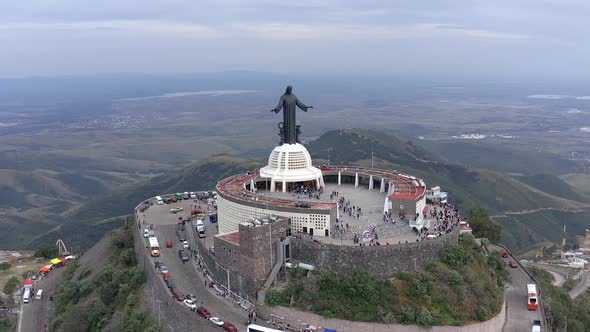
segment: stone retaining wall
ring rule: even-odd
[[[331,271],[340,274],[345,274],[358,267],[365,268],[371,275],[380,276],[385,276],[401,272],[413,271],[423,266],[431,260],[439,259],[442,249],[458,243],[459,233],[459,227],[455,227],[451,232],[439,237],[422,241],[390,245],[370,246],[346,246],[314,242],[310,240],[293,238],[291,242],[292,258],[313,265],[319,270]]]

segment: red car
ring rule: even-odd
[[[506,250],[502,250],[501,252],[501,256],[505,258],[508,257],[508,254]]]
[[[178,301],[183,301],[185,299],[183,294],[179,291],[178,290],[174,290],[173,294],[173,298],[174,298]]]
[[[172,248],[173,246],[173,241],[171,240],[167,240],[166,243],[166,247],[168,248]]]
[[[202,214],[203,212],[199,210],[193,210],[192,209],[191,214],[194,215]]]
[[[223,326],[222,326],[225,331],[232,332],[238,332],[238,330],[233,324],[226,322],[224,322]]]
[[[198,314],[203,317],[207,319],[209,319],[212,315],[206,308],[202,307],[198,307],[196,310],[197,314]]]
[[[516,261],[512,260],[511,260],[509,264],[511,268],[517,268],[517,264]]]
[[[172,280],[171,275],[170,273],[164,273],[163,276],[163,280],[166,281],[170,281]]]
[[[173,203],[179,202],[178,201],[176,197],[172,197],[171,200]]]

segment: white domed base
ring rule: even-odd
[[[286,183],[313,181],[316,183],[318,188],[324,185],[321,170],[312,166],[312,161],[309,153],[303,145],[297,143],[295,144],[284,144],[274,148],[269,157],[268,165],[260,169],[260,176],[266,178],[270,178],[271,182],[271,186],[270,190],[274,192],[276,183],[281,183],[282,192],[285,192],[287,187]]]

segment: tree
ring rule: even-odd
[[[5,271],[9,270],[10,269],[12,265],[10,263],[6,262],[2,262],[1,264],[0,262],[0,270]]]
[[[48,244],[45,244],[35,249],[35,257],[49,258],[53,258],[57,256],[58,255],[58,251],[56,246]]]
[[[4,287],[3,292],[8,295],[12,294],[17,287],[20,283],[19,279],[15,276],[12,276],[7,282]]]
[[[476,207],[470,210],[469,219],[469,223],[473,231],[473,235],[478,238],[486,238],[492,243],[496,243],[500,240],[501,226],[493,222],[490,218],[487,209],[480,207]]]

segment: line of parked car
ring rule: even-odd
[[[165,204],[177,203],[178,201],[191,199],[198,200],[204,200],[208,198],[216,198],[216,192],[185,192],[181,193],[179,192],[172,195],[161,197],[163,196],[156,196],[155,199],[156,204],[160,205]]]
[[[163,280],[171,293],[173,298],[180,302],[182,300],[183,305],[190,310],[195,312],[200,316],[206,319],[213,324],[220,327],[229,332],[238,332],[237,328],[232,324],[228,322],[224,322],[221,318],[215,316],[202,306],[197,307],[197,298],[193,294],[189,293],[183,295],[178,289],[172,278],[171,274],[166,265],[160,262],[156,262],[155,265],[159,272],[162,276]],[[186,250],[182,249],[178,251],[180,257],[183,262],[190,260],[190,258]],[[172,240],[167,240],[167,247],[172,247]],[[184,240],[183,247],[186,243],[188,247],[188,242]]]

